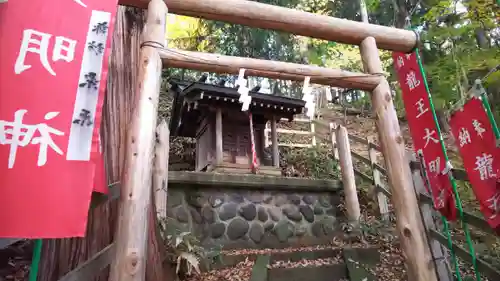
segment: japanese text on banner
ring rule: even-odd
[[[456,213],[452,188],[451,184],[446,173],[447,164],[445,160],[445,156],[441,146],[439,133],[435,123],[423,77],[420,71],[415,53],[408,54],[394,52],[393,56],[395,67],[398,74],[398,79],[402,91],[406,114],[413,142],[414,149],[417,155],[417,159],[422,162],[425,168],[426,180],[429,183],[434,202],[434,207],[438,210],[446,217],[451,220],[456,219]]]
[[[499,230],[500,226],[500,190],[498,184],[498,175],[500,175],[500,167],[499,150],[496,146],[496,141],[495,136],[487,115],[483,107],[481,100],[477,98],[473,98],[464,105],[463,110],[456,111],[452,116],[450,120],[451,129],[461,156],[476,198],[480,205],[481,211],[492,228]]]
[[[117,0],[67,0],[63,1],[17,0],[0,6],[0,40],[2,44],[0,51],[0,135],[0,172],[1,176],[0,203],[0,237],[53,238],[79,236],[84,236],[96,165],[95,160],[91,161],[90,154],[98,150],[92,149],[93,130],[98,130],[101,118],[100,114],[105,86],[110,39],[110,29],[117,6]],[[69,146],[71,138],[79,139],[79,143],[73,148]],[[78,151],[82,157],[68,157]]]

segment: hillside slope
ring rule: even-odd
[[[362,115],[347,115],[346,117],[339,107],[333,107],[331,108],[322,110],[321,122],[327,124],[331,122],[343,125],[347,128],[350,135],[354,135],[363,138],[368,138],[377,142],[378,136],[375,121],[369,114]],[[497,250],[500,246],[500,242],[498,238],[476,228],[468,227],[474,242],[476,254],[491,263],[496,267],[500,265],[499,259],[500,257]],[[372,184],[357,177],[356,181],[358,190],[358,194],[363,213],[363,219],[370,221],[367,232],[372,232],[371,225],[378,221],[377,207],[373,199],[373,192]],[[472,192],[470,184],[463,182],[458,182],[458,189],[464,209],[470,212],[478,212],[477,202]],[[459,168],[463,167],[461,159],[454,144],[454,138],[449,134],[443,133],[443,137],[448,155],[454,167]],[[453,240],[465,248],[469,247],[465,243],[465,233],[459,223],[450,223],[451,227]],[[413,143],[410,134],[409,128],[407,123],[400,120],[400,126],[407,150],[413,150]],[[351,150],[367,158],[368,154],[367,146],[350,139]],[[279,126],[291,130],[307,130],[307,126],[303,123],[293,122],[284,122]],[[370,167],[364,163],[353,157],[353,164],[355,169],[370,174]],[[326,145],[327,149],[331,150],[328,142],[329,136],[328,130],[318,130],[317,128],[316,132]],[[374,232],[380,234],[381,229],[385,229],[393,235],[397,236],[394,223],[392,226],[383,226]],[[309,136],[286,137],[293,138],[293,142],[311,143]],[[467,275],[472,276],[472,268],[461,262],[461,271]],[[385,166],[382,154],[378,152],[378,161],[381,166]],[[298,165],[303,169],[308,169],[302,164]],[[295,163],[286,163],[291,166],[297,165]],[[307,170],[301,174],[311,174]],[[392,205],[388,206],[392,212]],[[302,162],[311,162],[307,159]]]
[[[374,119],[371,115],[371,112],[367,112],[357,115],[349,114],[345,115],[340,105],[330,105],[330,107],[321,110],[321,116],[318,120],[325,124],[334,123],[342,125],[346,127],[350,135],[352,135],[371,140],[378,144],[378,133]],[[448,155],[454,167],[459,168],[463,167],[462,162],[454,143],[453,135],[443,132],[443,137]],[[407,121],[399,120],[401,130],[407,150],[413,151],[413,143]],[[294,136],[286,135],[279,136],[280,142],[307,143],[311,143],[310,137],[301,135]],[[290,130],[309,130],[309,125],[303,123],[293,122],[282,122],[278,127]],[[367,158],[368,154],[367,146],[352,140],[350,142],[351,150]],[[329,140],[329,131],[320,128],[316,128],[316,134],[320,136],[319,139]],[[378,161],[380,165],[384,166],[384,161],[381,152],[378,152]],[[358,162],[355,158],[353,162]]]

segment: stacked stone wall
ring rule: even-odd
[[[231,189],[220,189],[211,187],[197,188],[186,186],[169,188],[168,198],[167,225],[167,231],[171,233],[189,231],[198,237],[202,244],[206,246],[223,246],[227,248],[240,248],[245,247],[262,248],[269,247],[273,248],[296,245],[310,245],[329,241],[335,234],[338,229],[338,221],[346,218],[339,208],[341,197],[338,191],[316,193],[292,191],[253,190]]]

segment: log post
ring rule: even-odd
[[[359,0],[360,7],[361,21],[365,23],[369,23],[369,18],[367,9],[366,5],[365,0]]]
[[[274,167],[279,167],[279,151],[278,146],[277,127],[277,121],[275,116],[273,116],[271,120],[271,135],[272,141],[271,139],[272,145],[272,162]]]
[[[260,161],[261,163],[265,163],[266,156],[266,151],[268,139],[266,127],[267,125],[267,123],[265,123],[258,126],[261,128],[260,140]],[[272,158],[271,161],[272,163]]]
[[[153,185],[155,193],[155,203],[158,221],[164,223],[167,215],[167,199],[168,177],[169,146],[169,129],[165,119],[163,119],[157,128],[156,133],[156,142],[155,153],[154,172]]]
[[[355,177],[352,160],[350,146],[347,129],[343,126],[337,126],[336,133],[336,140],[338,148],[340,161],[341,172],[346,204],[347,213],[349,222],[356,224],[359,220],[360,216],[360,209],[358,197],[356,188]]]
[[[406,258],[409,280],[416,281],[437,281],[434,266],[427,263],[431,256],[424,231],[420,214],[416,211],[419,207],[415,197],[409,167],[406,162],[404,140],[401,132],[393,102],[390,87],[385,78],[371,93],[371,97],[380,143],[384,157],[388,175],[396,217],[398,230],[403,252]],[[360,46],[361,54],[365,72],[372,73],[383,73],[382,63],[381,63],[376,42],[373,37],[367,37]]]
[[[333,157],[335,161],[338,161],[339,159],[339,155],[336,138],[335,132],[338,125],[335,123],[331,123],[329,124],[330,128],[330,136],[333,153]]]
[[[372,173],[373,181],[376,197],[377,202],[379,207],[379,212],[383,221],[389,221],[389,215],[388,200],[386,195],[381,191],[380,187],[384,188],[381,178],[381,173],[378,169],[376,165],[378,161],[377,160],[377,155],[375,145],[372,139],[368,139],[368,150]]]
[[[147,21],[145,25],[139,70],[139,85],[137,89],[138,93],[128,134],[125,165],[122,177],[122,188],[119,212],[119,219],[115,237],[116,249],[114,262],[111,267],[110,281],[144,281],[146,270],[146,247],[148,239],[149,217],[151,202],[153,160],[159,95],[161,80],[162,63],[156,47],[163,47],[165,35],[165,28],[167,8],[164,2],[160,0],[152,0],[148,5]]]
[[[376,196],[376,201],[379,207],[379,213],[383,221],[389,221],[390,218],[389,215],[388,201],[386,195],[382,192],[380,187],[384,188],[381,178],[381,174],[376,165],[378,161],[377,160],[377,155],[374,141],[367,138],[368,144],[368,151],[372,173],[373,181],[374,188]],[[361,21],[365,23],[369,23],[369,18],[365,0],[359,0],[361,17]],[[363,114],[364,106],[363,104],[362,112]]]
[[[149,211],[148,240],[147,256],[146,275],[146,281],[164,281],[167,275],[170,277],[172,273],[164,270],[167,269],[163,266],[167,253],[165,241],[166,236],[163,230],[166,222],[167,212],[167,195],[168,173],[169,141],[169,130],[165,119],[162,119],[156,130],[156,139],[153,180],[151,199],[153,203]]]
[[[269,139],[269,122],[266,122],[265,126],[264,127],[264,147],[266,148],[270,146]]]
[[[316,141],[315,126],[314,122],[311,121],[310,124],[310,129],[311,139],[312,143],[311,143],[313,147],[315,147],[317,143]]]
[[[431,251],[433,259],[428,261],[431,265],[433,263],[436,268],[437,273],[440,281],[450,281],[454,280],[452,272],[449,267],[443,246],[436,240],[428,236]],[[438,230],[437,226],[432,215],[433,209],[432,205],[420,201],[420,210],[422,217],[425,229],[428,233],[431,230]],[[421,175],[420,170],[411,170],[414,188],[418,199],[421,194],[425,194],[429,195],[425,188],[424,181]],[[412,167],[411,164],[412,161],[416,161],[416,157],[409,151],[407,151],[407,157],[410,168]]]
[[[221,108],[217,107],[216,112],[215,137],[216,141],[215,146],[216,144],[216,152],[215,150],[216,158],[216,165],[222,164],[223,160],[223,138],[222,131],[223,133],[222,124],[222,112]]]

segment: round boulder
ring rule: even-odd
[[[273,207],[267,209],[269,215],[273,221],[279,221],[282,216],[281,214],[281,210],[279,208]]]
[[[308,222],[313,222],[314,220],[314,213],[312,209],[309,206],[305,205],[300,205],[299,208],[300,212]]]
[[[278,222],[274,228],[274,231],[276,236],[280,242],[286,242],[289,238],[293,236],[294,227],[289,221],[283,220],[279,222]]]
[[[234,218],[229,224],[227,228],[227,234],[228,238],[232,240],[236,240],[245,236],[249,229],[249,225],[248,222],[240,218]]]
[[[243,203],[245,199],[244,196],[238,193],[232,193],[231,195],[230,193],[230,197],[229,195],[231,201],[235,203]]]
[[[256,243],[260,243],[264,234],[264,227],[259,223],[253,223],[250,228],[249,235],[250,239],[252,240]]]
[[[228,220],[235,217],[237,214],[238,205],[234,203],[227,203],[222,205],[219,215],[219,218],[224,221]]]
[[[197,224],[201,224],[202,222],[202,218],[198,210],[191,207],[190,208],[190,212],[192,219],[193,222]]]
[[[297,195],[295,194],[291,194],[287,196],[287,197],[289,201],[290,202],[295,205],[299,205],[301,202],[301,198]]]
[[[225,224],[220,222],[213,224],[210,227],[210,229],[211,237],[215,239],[222,237],[224,235],[226,228]]]
[[[317,201],[317,196],[313,195],[305,195],[304,197],[303,195],[302,201],[303,199],[304,203],[312,205],[313,204]]]
[[[183,223],[187,223],[189,220],[189,214],[185,209],[185,208],[181,206],[177,208],[175,212],[176,216],[176,218],[179,222]]]
[[[201,215],[203,219],[203,221],[210,224],[215,222],[215,216],[216,216],[215,212],[211,207],[207,206],[206,206],[201,209]]]
[[[319,206],[315,205],[313,209],[314,214],[317,215],[322,215],[324,212],[323,208],[322,208]]]
[[[270,221],[266,221],[268,222],[264,223],[264,227],[263,225],[265,231],[269,231],[273,230],[274,226],[275,226],[274,222]]]
[[[330,197],[328,195],[324,195],[319,197],[319,202],[321,205],[322,206],[327,208],[331,206],[330,201]]]
[[[240,215],[247,220],[250,221],[254,219],[255,219],[257,213],[256,206],[253,204],[246,204],[248,205],[241,206],[239,212]]]
[[[261,206],[258,209],[257,214],[258,220],[263,221],[261,222],[265,222],[267,221],[269,216],[268,215],[265,208]]]
[[[213,194],[215,195],[211,195],[208,200],[209,204],[214,208],[216,208],[220,206],[224,203],[224,194]]]
[[[300,212],[298,207],[294,205],[285,205],[282,210],[286,217],[293,221],[294,221],[298,222],[302,220],[302,216]]]

